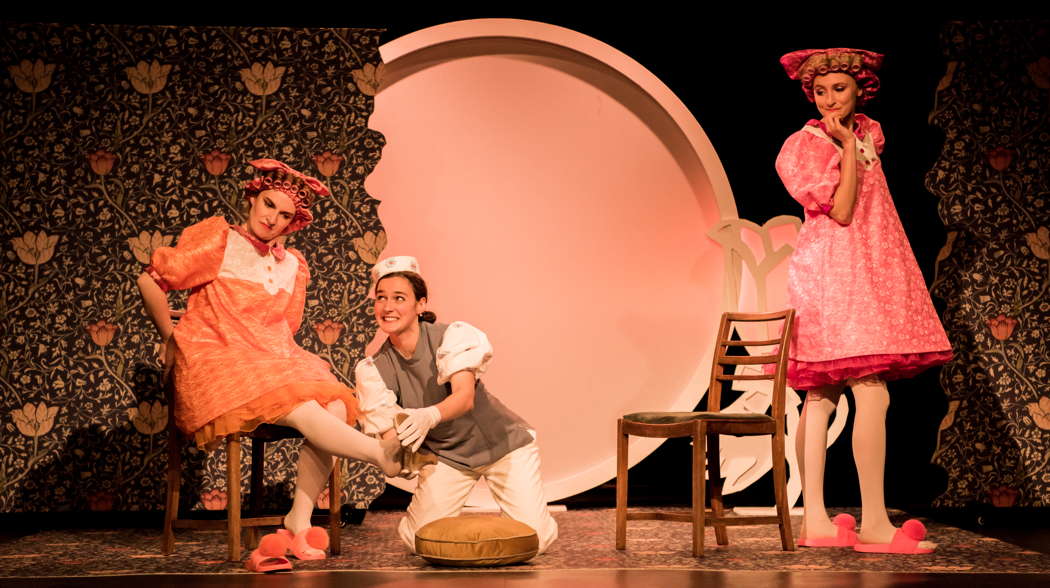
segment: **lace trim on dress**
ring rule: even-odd
[[[324,406],[335,400],[342,400],[347,410],[346,423],[354,427],[359,416],[358,402],[353,390],[338,382],[303,382],[288,384],[227,412],[206,424],[192,434],[198,446],[211,450],[218,446],[228,434],[250,432],[263,423],[275,423],[301,404],[313,400]]]
[[[952,359],[953,355],[950,350],[907,354],[887,354],[853,357],[817,362],[789,360],[788,373],[788,384],[795,389],[807,390],[822,386],[844,384],[849,378],[858,379],[873,375],[885,380],[909,378],[931,367],[944,364]]]
[[[874,143],[874,137],[870,130],[870,119],[861,114],[856,114],[857,123],[853,131],[857,138],[856,145],[857,160],[863,164],[865,170],[871,169],[879,159],[877,149]],[[831,142],[841,155],[842,147],[829,135],[823,122],[812,118],[803,128],[803,130]]]

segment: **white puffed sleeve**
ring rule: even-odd
[[[359,417],[364,433],[369,434],[382,433],[390,429],[394,426],[393,420],[396,414],[402,410],[397,404],[396,396],[386,385],[372,358],[367,357],[358,362],[355,368],[356,388],[360,413]]]
[[[457,321],[450,324],[444,334],[441,344],[436,353],[436,364],[438,372],[437,383],[442,385],[449,381],[454,373],[465,370],[471,370],[477,378],[486,370],[493,354],[493,349],[486,336],[482,331],[465,322]]]

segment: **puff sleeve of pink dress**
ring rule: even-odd
[[[951,347],[937,315],[893,203],[879,158],[884,142],[879,123],[858,114],[857,135],[858,190],[852,223],[842,226],[828,215],[839,180],[842,149],[822,130],[817,120],[787,138],[775,166],[788,192],[804,207],[806,214],[789,267],[789,305],[796,309],[796,324],[789,354],[788,382],[794,388],[806,390],[825,385],[843,384],[849,379],[875,375],[887,380],[908,377],[951,359]]]
[[[186,228],[174,247],[159,248],[153,254],[148,272],[164,288],[191,289],[185,315],[179,320],[173,335],[178,346],[175,368],[176,388],[176,425],[185,432],[194,435],[198,445],[208,445],[230,432],[250,431],[263,422],[274,422],[303,402],[314,399],[323,405],[338,398],[346,402],[351,423],[356,418],[357,406],[352,390],[337,381],[325,361],[300,347],[293,338],[302,320],[309,268],[301,253],[291,248],[280,260],[271,252],[263,252],[219,216]]]

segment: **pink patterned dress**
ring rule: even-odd
[[[796,309],[796,323],[789,356],[788,382],[793,388],[807,390],[824,385],[843,384],[849,379],[875,375],[886,380],[908,377],[952,359],[951,347],[936,313],[890,195],[879,157],[885,141],[878,122],[857,114],[857,139],[858,191],[852,223],[844,226],[828,216],[840,176],[841,149],[814,119],[787,139],[776,161],[776,169],[789,193],[805,208],[805,217],[789,267],[789,304]]]

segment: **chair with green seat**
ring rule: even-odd
[[[636,412],[620,418],[617,426],[616,549],[626,549],[627,520],[666,520],[692,523],[693,556],[703,556],[704,526],[714,526],[717,544],[728,545],[727,526],[766,524],[778,524],[783,550],[794,551],[786,484],[787,480],[785,460],[785,393],[788,347],[793,327],[794,309],[770,313],[724,313],[721,318],[712,366],[712,371],[705,412]],[[690,513],[627,510],[628,486],[628,439],[630,435],[655,438],[692,437],[692,500]],[[727,515],[723,506],[719,456],[719,435],[769,435],[772,448],[772,465],[777,514],[769,516],[749,516]],[[772,383],[771,414],[723,412],[721,405],[722,386],[740,380],[764,380]],[[780,323],[782,327],[778,338],[757,340],[732,340],[734,323],[768,323],[767,327]],[[731,348],[774,346],[778,347],[769,355],[728,355]],[[734,374],[735,366],[758,365],[765,368],[761,374]],[[705,498],[705,468],[709,475],[711,508],[707,510]]]

